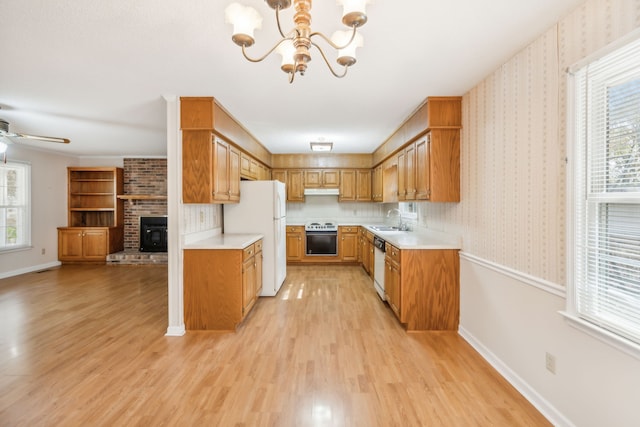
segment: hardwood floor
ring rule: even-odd
[[[260,298],[253,311],[235,333],[189,332],[183,337],[165,337],[167,310],[167,266],[64,266],[57,269],[0,280],[0,426],[476,426],[537,426],[550,424],[502,378],[455,332],[406,333],[377,295],[360,267],[338,266],[288,266],[288,278],[277,296]]]

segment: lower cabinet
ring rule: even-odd
[[[58,229],[58,259],[63,262],[106,262],[106,256],[110,253],[117,252],[123,250],[124,244],[123,242],[124,236],[122,227],[62,227]]]
[[[286,254],[287,262],[300,262],[303,257],[304,246],[303,242],[304,234],[304,226],[286,226]]]
[[[400,250],[391,245],[387,245],[385,260],[385,291],[387,300],[391,309],[402,324],[409,330],[457,330],[459,322],[459,263],[458,250]]]
[[[184,251],[184,306],[185,326],[187,330],[234,330],[248,314],[254,305],[262,289],[262,239],[242,249],[188,249]]]
[[[359,226],[340,226],[338,232],[339,246],[338,252],[340,255],[341,262],[358,262],[358,234]]]

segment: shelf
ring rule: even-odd
[[[74,207],[70,208],[70,211],[84,212],[88,212],[107,211],[113,211],[116,209],[112,208],[72,208]]]
[[[72,196],[113,196],[113,192],[73,192],[69,194]]]
[[[103,178],[83,178],[81,179],[73,178],[72,177],[71,182],[113,182],[113,179],[111,178],[101,179]]]
[[[118,195],[117,198],[120,199],[124,200],[128,200],[130,205],[133,205],[134,200],[167,200],[167,196],[165,195],[156,195],[136,194],[132,194],[128,195]]]

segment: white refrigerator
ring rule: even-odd
[[[285,184],[279,181],[241,181],[240,186],[240,202],[236,204],[225,204],[223,209],[224,213],[224,233],[259,233],[264,235],[263,244],[263,288],[261,296],[275,296],[283,283],[286,276],[286,201]]]

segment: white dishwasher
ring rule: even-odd
[[[384,301],[386,300],[384,287],[385,285],[385,241],[377,236],[374,236],[374,240],[373,242],[375,247],[374,256],[374,286],[381,299]]]

